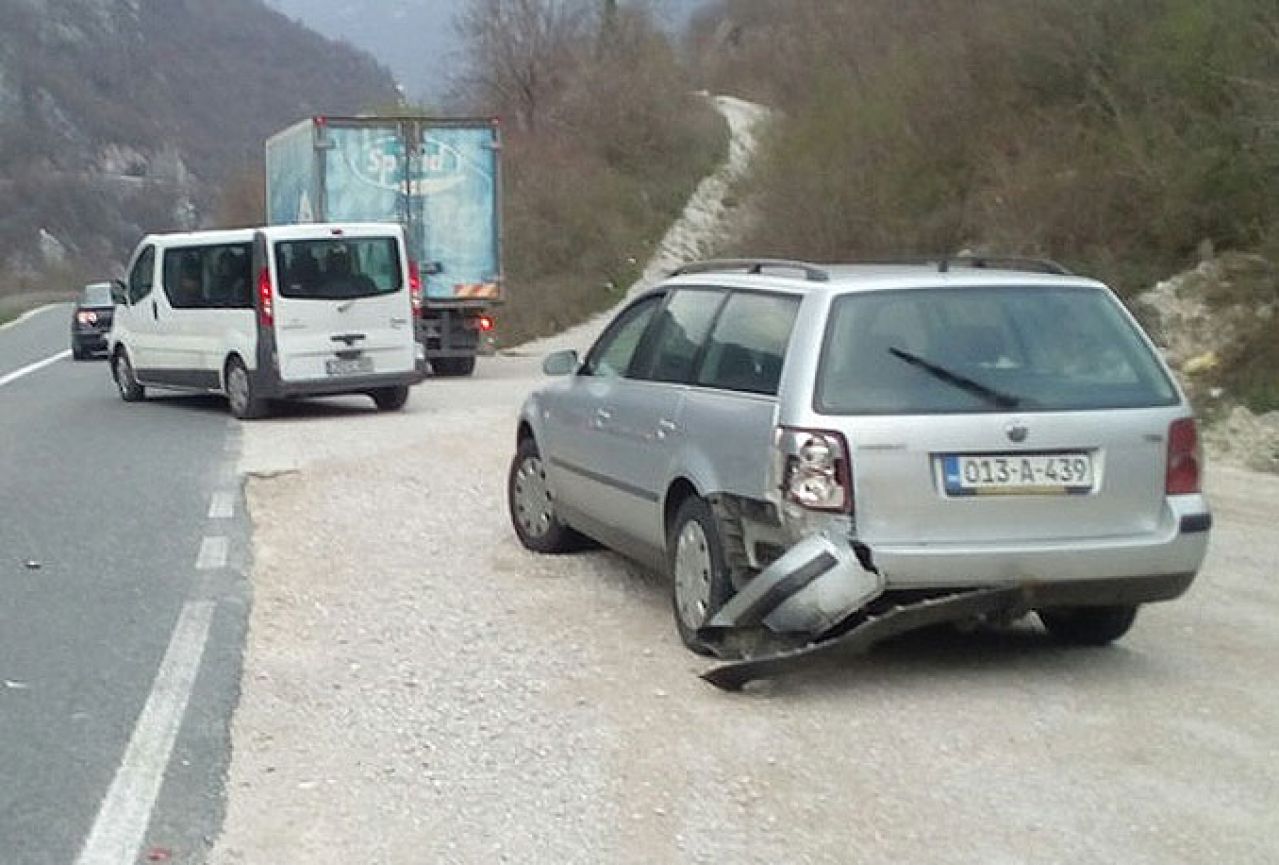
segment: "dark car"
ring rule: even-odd
[[[72,315],[71,326],[71,345],[73,356],[76,360],[82,360],[98,353],[105,353],[107,349],[107,337],[111,327],[114,310],[111,282],[87,284],[82,291]]]

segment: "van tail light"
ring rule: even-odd
[[[264,267],[260,270],[257,282],[258,304],[258,311],[260,324],[265,327],[272,327],[274,322],[273,299],[271,280],[268,268]]]
[[[782,490],[785,500],[812,511],[852,513],[854,509],[852,482],[852,467],[847,442],[842,434],[836,431],[814,430],[782,427],[777,430],[777,442],[782,462]]]
[[[409,278],[410,296],[414,318],[420,318],[422,314],[423,301],[422,282],[420,267],[416,261],[409,260]]]
[[[1168,454],[1166,474],[1166,493],[1170,495],[1201,493],[1202,455],[1196,424],[1193,418],[1187,417],[1176,420],[1170,425],[1168,437]]]

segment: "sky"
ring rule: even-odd
[[[454,23],[458,13],[470,0],[266,0],[268,5],[331,38],[340,38],[370,53],[391,70],[412,100],[429,102],[447,94],[451,80],[456,78],[465,62],[465,54],[458,42]],[[705,0],[653,0],[655,6],[676,28],[685,22],[690,10]]]

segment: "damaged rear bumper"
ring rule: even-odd
[[[939,623],[976,618],[1014,619],[1037,609],[1066,606],[1134,605],[1176,598],[1188,589],[1202,560],[1206,538],[1201,535],[1175,537],[1154,561],[1168,570],[1144,576],[1095,577],[1075,566],[1058,569],[990,568],[983,579],[972,578],[983,557],[952,560],[955,568],[931,572],[932,580],[896,579],[895,565],[906,564],[890,553],[884,557],[836,532],[830,531],[803,539],[751,581],[716,614],[703,631],[709,642],[716,643],[735,631],[751,630],[782,635],[792,648],[722,664],[702,676],[709,682],[724,689],[737,689],[749,681],[812,666],[815,661],[836,662],[897,634]],[[923,588],[924,600],[893,605],[893,597],[919,597]],[[1062,573],[1059,578],[1047,580],[1024,576],[1031,573]],[[1030,565],[1032,560],[1007,554],[1002,561]],[[1050,551],[1036,566],[1057,561],[1059,551]]]

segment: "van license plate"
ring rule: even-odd
[[[326,372],[329,376],[341,376],[373,372],[373,359],[367,355],[351,359],[328,359],[325,364]]]
[[[947,455],[942,458],[946,494],[953,496],[1039,494],[1079,494],[1091,491],[1094,484],[1092,457],[1087,453],[1053,453],[1043,454],[969,455]]]

